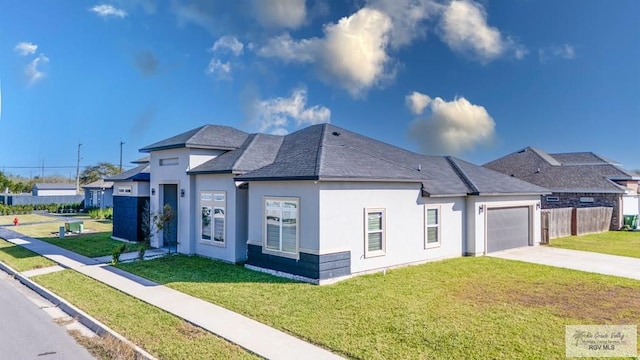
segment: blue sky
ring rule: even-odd
[[[0,0],[0,73],[2,97],[0,121],[3,148],[0,163],[5,172],[27,176],[39,174],[44,162],[45,174],[75,177],[77,146],[81,142],[82,167],[104,161],[119,163],[119,144],[122,140],[124,165],[142,156],[137,149],[207,123],[230,125],[251,132],[287,133],[315,123],[328,122],[413,151],[431,154],[451,154],[479,165],[530,145],[551,152],[593,151],[618,161],[630,169],[640,169],[640,156],[637,151],[640,110],[640,5],[637,0],[535,0],[494,1],[394,0],[169,1],[129,0],[103,2]]]

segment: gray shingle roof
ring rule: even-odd
[[[248,136],[244,143],[237,149],[229,151],[196,167],[189,172],[190,174],[219,173],[245,173],[268,165],[273,162],[277,155],[284,138],[283,136],[260,134],[253,134]]]
[[[134,168],[124,172],[105,179],[107,181],[115,181],[113,182],[122,181],[149,181],[150,177],[150,167],[149,163],[144,163]]]
[[[98,180],[91,183],[82,186],[82,188],[87,189],[101,189],[103,188],[108,189],[113,187],[113,182],[102,180]]]
[[[144,147],[138,151],[143,152],[148,152],[161,150],[188,147],[193,148],[231,150],[240,147],[248,136],[248,134],[244,132],[228,126],[214,125],[209,124],[183,133]]]
[[[417,154],[329,124],[322,124],[308,127],[284,137],[278,153],[273,162],[236,178],[242,181],[289,180],[364,180],[416,182],[422,183],[424,193],[430,196],[463,195],[471,193],[511,194],[520,193],[547,193],[545,189],[506,176],[457,159]],[[469,179],[480,184],[477,189],[469,185]]]
[[[524,149],[487,163],[484,167],[510,175],[531,183],[550,189],[556,192],[582,192],[605,193],[624,193],[624,188],[610,180],[612,179],[620,180],[627,179],[634,179],[631,173],[616,165],[610,160],[598,155],[589,152],[577,153],[548,154],[541,150],[528,147]]]

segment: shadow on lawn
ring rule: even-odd
[[[231,264],[198,256],[176,255],[171,255],[151,260],[117,264],[117,268],[163,285],[171,283],[249,283],[272,284],[300,284],[300,282],[247,269],[242,265]]]
[[[19,246],[8,246],[6,247],[0,247],[0,252],[5,254],[16,259],[24,259],[28,258],[39,257],[40,255],[34,253]]]

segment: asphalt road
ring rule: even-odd
[[[0,359],[37,360],[56,360],[71,359],[76,360],[93,359],[86,349],[77,344],[73,338],[67,332],[65,328],[55,323],[52,317],[27,297],[33,295],[21,284],[4,273],[0,271]]]

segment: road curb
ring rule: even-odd
[[[158,360],[158,359],[107,326],[66,301],[66,300],[60,297],[34,282],[0,260],[0,270],[4,271],[15,278],[23,284],[44,298],[89,329],[98,335],[108,334],[121,341],[131,346],[139,355],[148,360]]]

